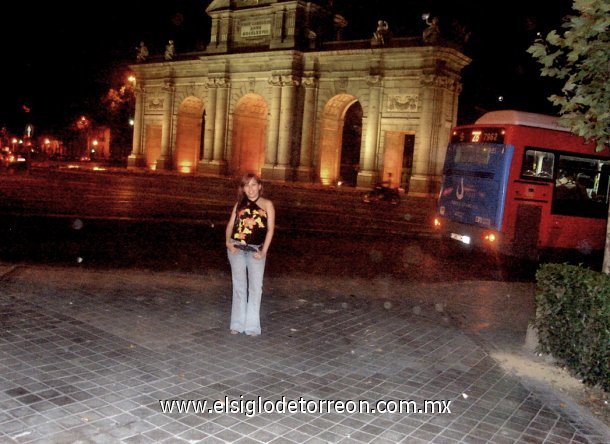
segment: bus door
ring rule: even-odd
[[[534,147],[526,146],[521,167],[520,178],[516,178],[512,183],[512,195],[507,210],[507,238],[512,242],[511,251],[516,256],[535,259],[538,255],[538,250],[544,243],[544,236],[549,230],[549,205],[552,193],[551,186],[553,178],[555,161],[555,154],[551,152]]]
[[[501,231],[509,172],[514,150],[512,145],[485,143],[458,143],[449,145],[445,163],[442,187],[438,205],[440,215],[456,223],[479,228]],[[473,243],[478,243],[473,238]]]
[[[538,246],[540,238],[540,228],[542,217],[542,206],[533,204],[518,204],[516,208],[514,238],[512,246],[512,253],[517,256],[533,259],[536,259],[537,255]]]

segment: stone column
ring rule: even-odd
[[[204,138],[204,151],[203,160],[207,162],[211,161],[213,158],[215,126],[216,107],[217,97],[217,89],[214,81],[211,78],[208,84],[208,102],[206,108]]]
[[[457,125],[458,106],[459,102],[459,97],[461,93],[462,89],[462,85],[456,78],[454,88],[452,92],[453,94],[453,100],[452,105],[453,103],[452,116],[452,121],[451,126],[453,127]]]
[[[290,162],[292,149],[292,133],[295,110],[295,89],[299,82],[292,76],[282,76],[279,125],[277,165],[274,169],[274,179],[280,179],[285,180],[290,176],[291,168]]]
[[[382,77],[379,75],[373,75],[368,78],[367,82],[369,86],[369,101],[366,120],[365,131],[364,145],[360,161],[361,169],[358,173],[358,177],[357,182],[358,186],[371,186],[376,179],[377,173],[375,170],[375,157],[378,150],[380,112],[381,106],[381,101]]]
[[[424,75],[421,79],[421,109],[419,126],[416,137],[416,146],[414,151],[413,170],[409,188],[410,192],[423,193],[430,194],[435,192],[433,180],[435,173],[435,164],[439,133],[441,129],[442,105],[442,85],[446,79],[443,77],[435,75]]]
[[[225,165],[224,153],[226,141],[226,129],[228,110],[228,98],[229,82],[225,79],[217,79],[218,90],[217,95],[214,128],[213,162],[221,166]]]
[[[211,31],[210,36],[211,34],[209,46],[213,47],[217,45],[218,44],[219,28],[219,20],[217,17],[213,17],[211,21]]]
[[[270,107],[270,115],[268,137],[268,143],[265,154],[265,164],[262,169],[262,175],[271,178],[273,177],[273,170],[277,161],[278,141],[279,133],[280,113],[281,91],[281,86],[280,76],[274,74],[269,81],[272,86],[272,95]]]
[[[286,11],[282,9],[277,9],[272,13],[271,24],[272,22],[271,40],[269,45],[270,49],[282,48],[283,42],[285,37],[284,32],[284,23]]]
[[[145,161],[143,141],[142,138],[144,121],[143,120],[145,104],[145,88],[139,84],[135,90],[135,110],[133,134],[132,151],[128,158],[128,166],[133,167],[138,167],[145,166]]]
[[[219,17],[213,17],[211,24],[210,41],[206,49],[206,52],[211,53],[217,53],[226,52],[229,47],[229,38],[232,24],[230,16],[221,16]]]
[[[313,176],[313,143],[315,131],[315,120],[317,81],[314,77],[307,77],[302,79],[302,84],[305,88],[305,91],[301,140],[299,165],[297,171],[297,180],[302,181],[310,181]]]
[[[435,188],[440,189],[441,177],[446,155],[446,148],[451,138],[451,128],[457,124],[458,100],[461,90],[461,86],[457,78],[447,78],[447,81],[442,92],[442,116],[440,116],[438,141],[433,163]]]
[[[172,114],[174,93],[175,89],[173,83],[167,80],[165,86],[163,87],[164,95],[164,104],[162,126],[161,155],[156,164],[156,169],[167,169],[165,170],[173,169],[173,162],[171,148],[172,122]]]
[[[228,96],[229,82],[223,78],[210,78],[208,81],[208,102],[206,107],[206,111],[204,137],[204,152],[203,159],[199,162],[198,171],[210,174],[221,175],[226,173],[226,160],[224,157],[224,153],[226,141],[226,131],[228,108]]]

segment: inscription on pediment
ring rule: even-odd
[[[271,33],[271,24],[270,20],[266,19],[259,19],[257,20],[245,20],[241,22],[240,31],[240,36],[243,38],[254,38],[264,36],[269,36]]]

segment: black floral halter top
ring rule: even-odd
[[[235,223],[233,228],[232,239],[242,244],[255,245],[259,246],[263,244],[267,233],[267,214],[265,210],[259,207],[257,203],[258,199],[248,202],[247,206],[237,211]]]

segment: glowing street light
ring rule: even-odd
[[[77,122],[76,124],[78,128],[82,130],[83,129],[87,128],[89,126],[89,122],[87,118],[85,116],[81,116]]]

